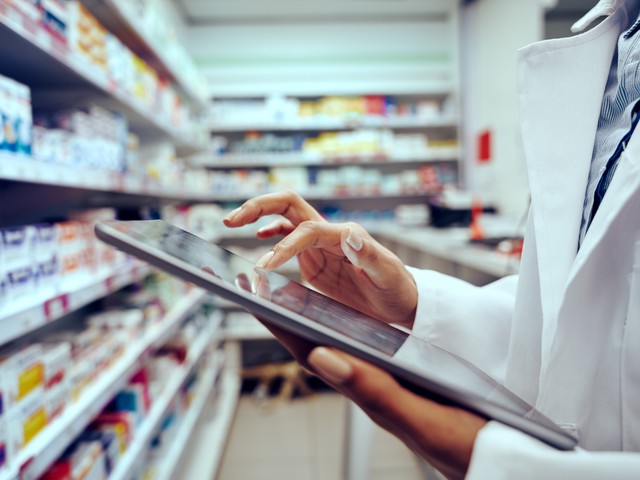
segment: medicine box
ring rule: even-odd
[[[42,347],[38,344],[33,344],[22,348],[18,348],[8,349],[0,353],[0,371],[3,394],[3,406],[5,411],[9,412],[30,394],[36,391],[42,391],[44,388],[44,366],[42,362]]]

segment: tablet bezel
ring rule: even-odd
[[[549,423],[544,425],[506,407],[468,391],[463,391],[454,385],[447,385],[441,380],[430,379],[421,372],[414,370],[407,364],[399,365],[389,360],[385,355],[366,345],[351,339],[344,334],[312,321],[300,314],[241,289],[233,287],[227,282],[168,253],[133,237],[118,229],[134,223],[164,222],[169,228],[179,228],[161,220],[143,220],[139,221],[120,221],[98,222],[95,227],[96,236],[102,241],[189,282],[238,304],[255,315],[289,332],[313,343],[337,348],[371,363],[385,370],[406,388],[420,395],[444,404],[461,407],[489,419],[493,419],[522,431],[559,450],[573,450],[577,444],[577,439],[557,426],[531,406],[531,413]],[[217,248],[223,248],[201,238],[197,237]]]

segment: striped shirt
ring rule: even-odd
[[[640,28],[640,20],[639,16],[640,2],[625,2],[624,30],[619,38],[609,74],[600,112],[589,176],[585,197],[579,243],[581,244],[600,200],[613,177],[617,163],[615,153],[626,147],[625,137],[629,136],[637,122],[634,107],[640,96],[640,36],[637,32]]]

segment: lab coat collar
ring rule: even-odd
[[[531,191],[533,220],[535,227],[543,322],[541,359],[544,365],[556,330],[557,314],[563,299],[569,273],[576,255],[585,193],[600,107],[615,47],[620,31],[620,23],[614,14],[595,27],[577,36],[535,43],[519,51],[518,80],[523,143]]]

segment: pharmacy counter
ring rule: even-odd
[[[468,239],[468,230],[464,228],[438,229],[430,227],[404,227],[396,225],[381,224],[367,226],[367,230],[382,244],[396,254],[408,265],[418,268],[431,269],[466,280],[477,285],[481,285],[510,274],[517,273],[519,265],[519,257],[497,252],[492,249],[483,247],[470,243]]]

